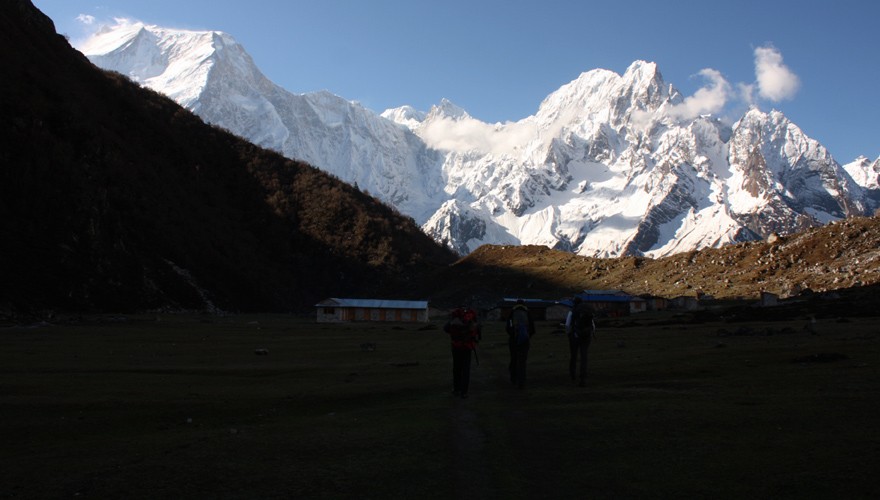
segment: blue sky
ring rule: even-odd
[[[325,89],[377,112],[406,104],[425,111],[445,97],[486,123],[515,121],[535,113],[542,99],[586,70],[601,68],[621,73],[636,59],[656,62],[665,80],[690,97],[707,84],[703,69],[713,69],[732,89],[721,114],[736,120],[748,104],[738,88],[753,88],[751,103],[765,111],[779,109],[811,137],[821,142],[842,165],[861,155],[880,158],[880,100],[876,94],[880,77],[880,42],[875,25],[880,17],[880,2],[873,0],[742,0],[738,1],[574,0],[291,0],[287,1],[195,0],[33,0],[37,7],[52,18],[58,30],[75,41],[118,16],[167,27],[227,32],[242,44],[268,78],[295,94]],[[787,82],[779,82],[778,93],[758,93],[755,56],[767,47]]]

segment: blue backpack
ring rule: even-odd
[[[521,309],[516,309],[512,312],[511,323],[512,321],[514,339],[517,345],[523,344],[529,341],[530,337],[529,332],[529,320],[528,311]]]

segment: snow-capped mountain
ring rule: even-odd
[[[880,157],[872,162],[867,157],[861,156],[854,161],[843,166],[843,167],[864,190],[866,194],[871,201],[872,208],[880,207]]]
[[[171,30],[139,24],[124,24],[99,33],[79,48],[97,65],[120,72],[173,98],[208,121],[293,158],[304,160],[358,186],[414,218],[429,235],[464,254],[483,244],[539,244],[592,256],[663,255],[784,233],[871,210],[876,203],[869,192],[877,188],[878,162],[859,161],[842,168],[825,149],[777,111],[766,113],[753,108],[732,126],[710,116],[690,116],[684,97],[671,85],[665,83],[656,64],[636,60],[623,75],[602,69],[586,72],[547,97],[534,115],[514,123],[487,124],[473,118],[463,109],[445,100],[425,113],[406,106],[378,114],[328,92],[293,94],[266,80],[240,45],[224,33]]]
[[[168,29],[136,23],[125,23],[102,31],[78,48],[98,66],[125,74],[134,80],[172,98],[210,123],[220,126],[261,146],[278,151],[291,158],[302,160],[332,173],[345,181],[357,186],[417,219],[425,219],[436,207],[434,198],[443,191],[438,166],[442,160],[442,154],[431,150],[409,130],[381,117],[357,104],[327,92],[293,94],[275,85],[260,72],[242,46],[228,35],[220,32],[198,32]]]
[[[851,163],[847,164],[843,167],[853,178],[858,184],[867,189],[874,190],[880,189],[880,157],[872,162],[867,157],[861,156]]]

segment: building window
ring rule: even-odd
[[[335,309],[332,307],[326,307],[323,309],[323,313],[326,314],[331,315],[335,314]]]

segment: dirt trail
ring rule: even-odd
[[[462,499],[483,499],[492,497],[491,471],[487,465],[487,457],[485,452],[486,434],[480,426],[476,414],[466,407],[468,401],[458,400],[451,412],[452,423],[454,430],[454,443],[456,455],[456,460],[454,470],[455,497]]]
[[[506,360],[496,359],[489,351],[480,351],[479,365],[474,361],[471,368],[471,397],[467,399],[455,399],[451,405],[450,414],[456,457],[454,468],[455,497],[462,499],[479,499],[496,498],[498,491],[493,482],[493,472],[490,466],[492,457],[488,456],[486,448],[487,441],[486,422],[481,422],[480,418],[475,410],[490,400],[494,400],[501,396],[502,389],[513,390],[506,378],[502,379],[501,374],[507,372]]]

